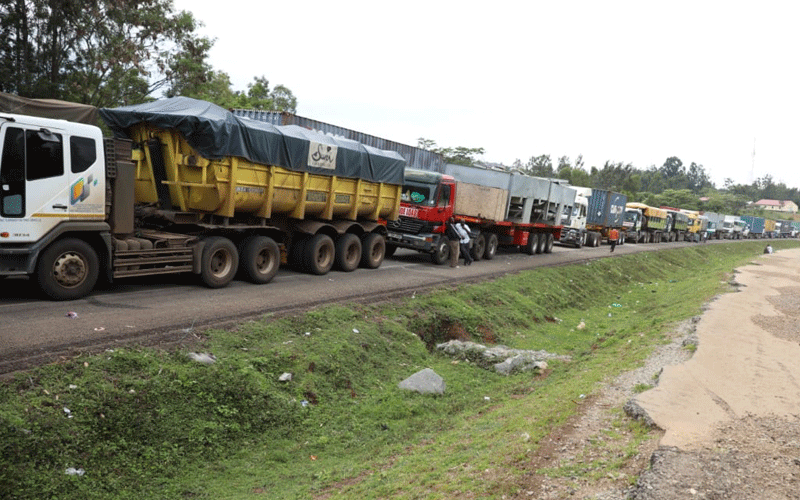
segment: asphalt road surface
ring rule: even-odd
[[[375,301],[465,281],[479,281],[540,266],[557,265],[642,251],[650,251],[693,245],[689,243],[619,244],[612,255],[608,245],[592,248],[575,249],[556,245],[552,253],[530,256],[516,251],[501,249],[493,260],[477,262],[469,267],[452,268],[433,264],[427,255],[401,250],[376,270],[358,269],[350,274],[334,271],[324,276],[306,275],[282,268],[271,283],[264,285],[235,281],[226,288],[213,290],[200,286],[193,275],[152,277],[117,281],[110,288],[96,290],[87,298],[69,302],[52,302],[39,298],[34,284],[27,279],[11,278],[0,281],[0,375],[81,352],[101,350],[132,342],[147,345],[191,340],[202,329],[248,319],[256,319],[265,315],[304,311],[322,304],[345,301]]]

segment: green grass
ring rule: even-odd
[[[703,303],[727,289],[732,269],[757,257],[764,247],[759,241],[640,253],[557,268],[537,269],[487,283],[443,290],[388,304],[325,307],[296,317],[247,322],[232,331],[211,330],[193,350],[213,353],[218,361],[212,365],[197,364],[186,353],[151,349],[121,349],[29,371],[0,386],[0,491],[5,499],[219,498],[499,498],[517,493],[531,454],[548,434],[575,413],[579,396],[593,394],[604,380],[639,365],[675,322],[699,314]],[[501,376],[465,361],[456,362],[435,352],[434,345],[454,337],[569,355],[570,362],[552,361],[545,377],[525,373]],[[424,396],[399,390],[397,382],[428,366],[444,378],[448,388],[443,396]],[[615,472],[636,450],[615,453],[616,458],[584,469],[573,463],[543,474],[590,477]],[[634,433],[638,443],[649,433],[621,413],[610,433]],[[796,241],[776,241],[775,249],[798,247]],[[64,474],[68,466],[86,470],[82,477]],[[283,373],[292,373],[291,381],[278,380]]]

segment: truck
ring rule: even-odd
[[[775,238],[777,234],[777,228],[776,221],[771,219],[765,219],[765,228],[764,233],[766,238]]]
[[[689,219],[689,225],[687,233],[685,235],[685,241],[694,242],[696,243],[707,240],[707,234],[708,220],[706,216],[700,214],[696,211],[682,210],[682,212],[686,214]]]
[[[787,220],[778,220],[779,227],[776,228],[778,233],[778,237],[783,238],[789,238],[793,237],[792,230],[791,221]]]
[[[742,220],[739,216],[731,215],[725,215],[722,222],[723,238],[726,239],[736,240],[748,237],[748,229],[745,221]]]
[[[624,214],[627,201],[626,195],[608,190],[583,187],[574,187],[577,193],[573,215],[570,221],[570,227],[562,232],[562,243],[571,243],[575,246],[580,247],[579,241],[582,237],[582,244],[595,247],[609,238],[612,229],[618,229],[618,236],[617,243],[622,244],[625,240],[623,226]]]
[[[471,255],[476,260],[493,258],[499,246],[515,247],[530,255],[551,252],[555,241],[560,240],[564,218],[572,213],[576,191],[557,180],[529,176],[519,172],[473,166],[445,164],[443,172],[414,169],[406,169],[398,220],[387,222],[387,251],[390,256],[399,247],[429,254],[435,263],[442,264],[449,260],[449,247],[445,233],[445,224],[451,217],[466,223],[473,234]]]
[[[708,221],[708,239],[722,239],[725,232],[723,228],[723,222],[726,215],[714,212],[707,211],[709,212],[703,212],[703,215],[707,217]]]
[[[235,117],[225,109],[203,101],[177,97],[134,106],[98,110],[116,137],[105,139],[97,126],[37,116],[0,113],[0,276],[28,275],[37,282],[44,295],[55,300],[73,300],[89,294],[100,278],[109,282],[125,277],[193,272],[203,284],[214,289],[226,286],[238,274],[255,283],[269,283],[283,261],[312,274],[325,274],[334,266],[344,271],[379,267],[384,257],[386,230],[384,221],[398,218],[405,163],[401,155],[318,134],[295,126],[278,127]]]
[[[591,197],[589,199],[589,209],[587,213],[587,229],[592,232],[599,233],[601,238],[605,240],[609,240],[610,230],[617,229],[619,234],[617,244],[623,244],[625,239],[623,223],[624,221],[624,215],[627,203],[627,196],[621,193],[608,190],[597,189],[593,189]]]
[[[669,242],[684,241],[688,232],[690,223],[688,215],[682,212],[677,208],[661,206],[661,209],[667,211],[667,226],[662,241]]]
[[[625,236],[626,240],[634,243],[659,243],[663,240],[666,233],[668,217],[667,211],[658,208],[649,206],[642,203],[630,202],[626,204],[623,226],[625,230]]]
[[[595,246],[595,239],[588,234],[587,227],[587,215],[589,200],[592,190],[591,188],[575,187],[576,193],[573,209],[564,222],[559,241],[562,245],[569,245],[580,249],[583,245]]]
[[[794,238],[800,236],[800,221],[791,221],[790,224],[792,229],[791,232],[791,237]]]
[[[765,228],[765,218],[753,215],[741,215],[740,218],[744,221],[747,226],[748,230],[748,239],[760,239],[764,238]]]

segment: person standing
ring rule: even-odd
[[[609,242],[611,247],[610,252],[613,253],[615,249],[615,247],[619,239],[619,233],[617,229],[612,229],[609,233]]]
[[[460,249],[465,261],[464,266],[470,266],[473,260],[470,254],[470,250],[469,245],[470,241],[469,230],[465,223],[459,221],[455,226],[459,234],[460,238]]]
[[[450,267],[457,267],[459,256],[460,236],[455,226],[455,221],[454,217],[450,217],[445,225],[445,235],[448,240],[448,244],[450,251]]]

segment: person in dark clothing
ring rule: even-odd
[[[473,260],[470,254],[470,250],[469,245],[470,241],[469,230],[467,226],[462,222],[458,222],[455,226],[457,231],[460,236],[460,249],[465,261],[465,266],[470,266]]]
[[[447,222],[445,226],[445,236],[447,237],[450,250],[450,267],[457,267],[459,256],[460,236],[455,226],[455,220],[452,216]]]

